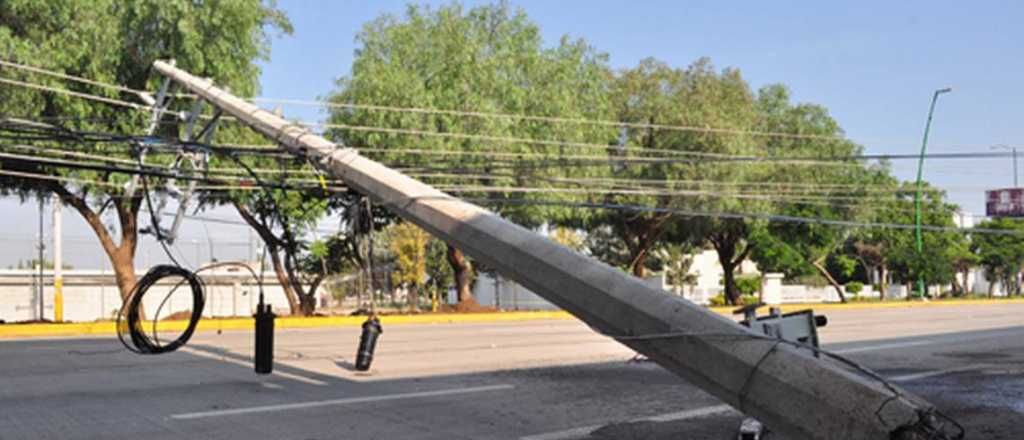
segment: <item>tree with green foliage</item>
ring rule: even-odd
[[[411,311],[416,311],[420,290],[427,280],[427,243],[431,238],[428,233],[411,223],[403,222],[389,228],[390,235],[389,246],[395,258],[394,280],[408,289],[408,306]]]
[[[795,165],[780,161],[769,165],[768,183],[779,196],[773,204],[773,213],[795,217],[856,221],[867,220],[873,195],[869,189],[880,176],[889,174],[885,165],[871,165],[858,161],[837,161],[833,159],[860,155],[863,151],[861,147],[846,139],[838,123],[819,105],[790,103],[788,90],[782,85],[770,85],[759,90],[757,102],[759,120],[758,131],[793,134],[793,136],[769,136],[757,140],[764,146],[763,155],[775,158],[801,158],[809,163]],[[753,259],[763,271],[780,272],[792,277],[817,273],[832,285],[842,302],[846,301],[843,289],[828,266],[841,267],[847,272],[853,268],[840,252],[852,233],[849,228],[810,222],[761,222],[753,234]],[[812,163],[818,157],[820,162]]]
[[[631,180],[641,179],[663,182],[665,192],[653,195],[613,193],[593,197],[592,202],[615,205],[639,205],[657,208],[702,211],[736,211],[744,202],[722,195],[720,183],[748,178],[748,168],[727,162],[702,161],[697,158],[726,154],[751,154],[751,144],[744,135],[731,132],[669,129],[662,126],[712,127],[742,131],[750,126],[754,119],[753,99],[748,86],[736,69],[717,71],[708,59],[701,59],[686,68],[675,68],[653,59],[645,59],[635,68],[623,70],[616,75],[611,87],[612,105],[618,121],[648,126],[626,130],[617,147],[609,148],[610,165],[603,170],[609,178]],[[647,212],[604,210],[579,219],[588,230],[601,229],[610,231],[628,253],[627,268],[637,277],[645,276],[650,252],[668,231],[679,230],[674,223],[684,220],[668,212]],[[726,266],[732,267],[735,258],[746,256],[744,251],[735,249],[736,243],[728,238],[734,221],[704,218],[688,220],[686,229],[699,236],[709,238],[721,255],[729,254]],[[678,159],[648,163],[626,162],[622,160],[647,157],[655,152]],[[731,276],[727,284],[730,291],[735,291]],[[682,241],[690,241],[690,237],[680,237]]]
[[[523,193],[500,188],[523,186],[527,181],[541,184],[577,171],[573,167],[551,167],[549,162],[563,160],[565,155],[589,152],[578,143],[605,143],[614,136],[614,130],[512,117],[469,116],[429,111],[433,109],[594,119],[606,119],[607,107],[605,55],[597,53],[583,41],[563,38],[553,47],[544,47],[539,29],[521,12],[503,3],[466,9],[457,3],[437,8],[409,6],[403,17],[385,15],[365,25],[357,38],[358,47],[350,75],[339,80],[330,101],[347,107],[333,108],[328,119],[334,126],[327,135],[359,149],[362,153],[434,184],[488,187],[477,191],[462,191],[458,194],[496,208],[500,214],[526,227],[537,227],[551,219],[565,216],[564,208],[522,203]],[[470,301],[471,262],[457,248],[451,247],[446,256],[454,272],[460,302]],[[379,106],[423,109],[427,111],[382,111]],[[539,143],[513,141],[506,138],[544,139]]]
[[[664,273],[666,281],[668,284],[681,289],[686,287],[690,288],[692,294],[692,289],[697,282],[698,274],[690,273],[694,258],[693,257],[696,248],[688,243],[675,243],[669,242],[663,244],[651,252],[652,261],[656,261],[660,267],[657,269]]]
[[[887,265],[892,276],[896,281],[907,285],[908,291],[913,291],[912,286],[921,277],[926,280],[928,291],[932,285],[952,284],[958,271],[956,265],[968,243],[966,234],[955,231],[933,231],[925,230],[922,235],[924,252],[918,252],[913,230],[908,228],[894,229],[877,229],[865,234],[869,243],[884,243]],[[905,183],[897,189],[888,203],[878,205],[876,211],[878,223],[914,225],[914,196],[917,187],[912,183]],[[945,202],[945,193],[925,183],[922,201],[922,225],[947,228],[955,228],[954,217],[957,211],[957,206]]]
[[[256,93],[259,70],[256,62],[267,57],[269,48],[268,33],[276,29],[290,33],[291,25],[274,4],[255,0],[220,2],[197,2],[185,0],[145,0],[126,2],[111,0],[6,0],[0,3],[0,57],[6,60],[140,90],[157,90],[161,79],[151,67],[156,59],[176,59],[178,66],[197,75],[210,78],[246,97]],[[44,197],[53,194],[76,210],[93,230],[112,264],[120,292],[124,298],[135,284],[134,262],[143,200],[140,190],[130,194],[124,190],[129,174],[45,166],[29,161],[4,160],[3,169],[50,175],[52,180],[23,177],[0,177],[0,190],[5,194]],[[114,134],[141,134],[150,114],[58,93],[4,85],[0,90],[0,115],[58,124],[65,129]],[[101,87],[5,68],[3,77],[107,98],[139,102],[138,96],[129,91]],[[134,161],[134,157],[124,145],[70,141],[58,143],[38,141],[35,145]],[[157,135],[178,139],[183,128],[177,120],[162,120]],[[252,134],[240,129],[228,127],[217,132],[220,140],[250,139]],[[114,224],[108,227],[105,216],[109,211],[117,215]],[[178,102],[173,108],[180,111],[191,107],[190,102]],[[147,160],[168,162],[173,158],[153,156]]]
[[[953,294],[956,296],[966,296],[970,294],[969,278],[971,269],[979,265],[981,261],[980,256],[971,250],[971,242],[968,240],[956,240],[953,244],[947,251],[950,256],[954,271],[960,275],[959,279],[953,277]]]
[[[993,296],[995,283],[1000,283],[1008,295],[1020,295],[1020,273],[1024,264],[1024,221],[1010,218],[996,218],[980,223],[978,228],[991,229],[1007,232],[1005,234],[983,233],[972,234],[971,248],[978,256],[981,266],[985,269],[986,278],[990,282],[989,295]]]
[[[446,260],[446,256],[450,248],[442,241],[435,238],[433,238],[427,242],[426,249],[426,259],[425,270],[427,275],[427,279],[425,283],[425,288],[430,292],[431,298],[437,298],[441,301],[444,301],[450,288],[455,284],[454,278],[454,274]]]
[[[291,314],[309,316],[315,310],[317,289],[323,280],[330,272],[328,265],[341,263],[328,261],[331,249],[338,253],[345,251],[346,247],[334,248],[317,246],[311,254],[309,234],[317,227],[318,223],[330,210],[332,203],[340,204],[339,198],[318,188],[305,190],[295,189],[269,189],[227,194],[227,200],[247,224],[254,230],[264,243],[264,251],[287,298]],[[316,258],[321,260],[319,265],[315,264]],[[340,246],[345,242],[334,243]]]

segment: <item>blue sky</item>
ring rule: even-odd
[[[547,42],[555,42],[564,34],[583,39],[608,55],[612,67],[628,67],[649,56],[681,67],[702,56],[710,57],[717,66],[738,68],[754,88],[778,82],[788,85],[795,100],[827,106],[852,139],[866,146],[869,153],[917,153],[932,90],[953,85],[955,92],[942,97],[937,110],[929,150],[934,152],[987,151],[993,144],[1024,145],[1023,113],[1024,31],[1019,24],[1024,15],[1024,2],[882,1],[833,2],[614,1],[590,0],[586,1],[515,1],[540,27]],[[347,74],[362,24],[384,13],[403,14],[406,1],[377,1],[278,0],[295,25],[295,34],[274,39],[271,60],[262,63],[262,96],[311,100],[328,94],[337,77]],[[1008,159],[993,160],[927,161],[924,178],[950,191],[949,198],[970,213],[984,213],[983,188],[1009,186],[1012,182],[1012,165]],[[183,259],[209,259],[207,239],[226,242],[217,252],[219,259],[243,257],[248,251],[248,230],[244,227],[190,223],[184,229]],[[30,238],[36,234],[36,204],[20,205],[15,199],[3,199],[0,208],[12,214],[0,217],[0,241],[6,250],[0,257],[0,265],[5,266],[32,252]],[[79,267],[100,267],[94,235],[74,212],[66,209],[66,236],[80,243],[68,246],[72,263]],[[141,248],[140,266],[160,260],[159,252],[148,238]],[[286,116],[307,119],[321,118],[314,108],[284,107]],[[913,160],[894,163],[897,176],[911,180],[916,164]],[[219,210],[208,215],[237,220],[235,212]]]
[[[795,100],[825,105],[855,141],[865,145],[870,153],[918,153],[930,96],[937,87],[954,86],[954,93],[943,96],[937,108],[929,151],[987,151],[993,144],[1024,145],[1020,107],[1024,100],[1024,48],[1020,19],[1024,17],[1024,2],[880,1],[837,2],[605,1],[515,1],[510,4],[522,8],[540,27],[547,42],[556,42],[563,34],[584,39],[607,54],[613,68],[631,67],[648,56],[682,67],[705,55],[719,67],[737,67],[754,88],[777,81],[790,87]],[[348,73],[355,47],[355,36],[362,24],[383,13],[403,14],[406,1],[301,1],[279,1],[296,26],[294,36],[275,39],[272,59],[263,65],[263,94],[268,97],[315,98],[332,90],[335,78]],[[950,199],[971,213],[984,213],[982,187],[1012,185],[1012,166],[1004,160],[926,162],[925,178],[950,190]],[[912,160],[894,164],[898,176],[911,180],[917,164]],[[314,109],[291,107],[284,112],[307,120],[321,117]]]

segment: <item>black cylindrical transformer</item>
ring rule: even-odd
[[[258,374],[271,374],[273,367],[274,320],[275,316],[269,304],[263,305],[262,297],[257,307],[257,311],[254,316],[255,320],[255,353],[254,357],[255,371]]]
[[[379,335],[383,332],[379,319],[375,316],[370,316],[362,325],[362,332],[358,349],[355,366],[356,370],[361,371],[365,371],[369,370]]]

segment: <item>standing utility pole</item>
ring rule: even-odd
[[[165,62],[156,61],[155,69],[255,130],[267,136],[294,153],[307,155],[327,172],[394,213],[415,224],[564,309],[595,329],[644,355],[744,413],[758,419],[786,438],[810,440],[898,440],[942,438],[935,431],[935,410],[930,404],[899,389],[855,373],[836,364],[816,358],[811,352],[755,333],[698,305],[646,285],[638,279],[574,251],[504,219],[490,211],[447,194],[312,133],[306,127],[281,118]]]
[[[55,197],[53,200],[52,236],[53,242],[53,274],[54,278],[53,282],[54,290],[54,320],[57,322],[63,322],[63,288],[62,265],[62,220],[61,203],[60,198]]]
[[[39,213],[38,258],[38,278],[37,291],[39,308],[38,313],[38,319],[41,321],[45,319],[44,310],[44,291],[45,287],[44,276],[44,252],[45,248],[44,241],[44,200],[41,196],[39,199]]]
[[[930,107],[926,124],[918,166],[916,185],[915,206],[915,225],[916,247],[918,258],[923,258],[923,243],[921,223],[922,221],[921,217],[922,180],[923,164],[925,156],[931,122],[933,118],[933,114],[939,95],[946,93],[951,92],[952,88],[947,87],[934,92]],[[918,296],[924,298],[925,282],[923,274],[919,273],[917,285],[918,289]]]

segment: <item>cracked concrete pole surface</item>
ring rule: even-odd
[[[850,440],[931,438],[910,435],[931,435],[925,423],[932,408],[927,402],[814,357],[801,349],[757,336],[732,322],[688,301],[649,287],[634,277],[571,250],[480,207],[451,196],[312,133],[305,127],[288,121],[228,93],[165,62],[156,61],[155,69],[220,109],[297,154],[306,154],[317,160],[326,171],[398,215],[450,243],[569,312],[603,334],[609,335],[744,413],[760,420],[774,431],[793,439]],[[671,333],[673,337],[643,339],[636,336]]]

